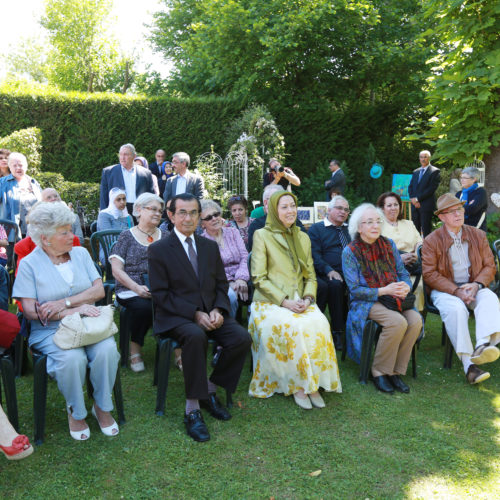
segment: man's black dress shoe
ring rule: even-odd
[[[220,420],[228,420],[232,418],[231,414],[228,411],[220,402],[215,393],[210,393],[208,399],[199,401],[201,407],[209,411],[212,416]]]
[[[373,379],[374,384],[377,389],[381,391],[386,393],[393,394],[394,390],[394,388],[385,375],[381,375],[383,376],[374,376]]]
[[[332,332],[332,336],[335,348],[338,351],[343,351],[343,345],[342,336],[342,332]]]
[[[398,391],[404,393],[408,393],[410,392],[410,388],[403,382],[399,375],[393,375],[387,377],[394,388]]]
[[[184,416],[184,422],[186,427],[187,433],[190,437],[196,441],[200,442],[204,442],[210,440],[210,436],[207,428],[202,416],[201,411],[198,409],[192,411],[188,414]]]

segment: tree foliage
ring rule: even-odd
[[[45,0],[45,12],[40,23],[47,31],[50,44],[46,69],[48,81],[62,90],[72,90],[92,92],[108,90],[125,92],[131,83],[132,61],[120,55],[117,41],[111,37],[108,30],[109,18],[112,7],[112,0]]]
[[[277,101],[288,104],[324,100],[337,107],[344,107],[354,102],[404,98],[406,103],[420,93],[426,51],[424,47],[415,45],[415,36],[423,30],[413,17],[419,10],[420,1],[414,0],[269,0],[265,2],[258,0],[163,0],[166,9],[156,13],[151,39],[156,49],[176,63],[172,84],[184,95],[231,95],[266,103]]]
[[[425,136],[435,143],[437,156],[462,166],[472,159],[491,153],[493,147],[500,146],[500,3],[496,0],[476,0],[472,1],[452,0],[426,0],[425,5],[425,19],[437,18],[439,22],[423,36],[431,35],[440,39],[445,48],[428,61],[433,73],[428,82],[429,88],[426,95],[428,112],[431,117]]]

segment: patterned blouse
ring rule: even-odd
[[[109,258],[118,258],[124,265],[124,270],[131,279],[138,284],[145,285],[143,275],[148,273],[148,264],[147,253],[148,245],[144,245],[136,239],[131,230],[126,230],[121,233],[118,240],[112,249],[112,253]],[[116,281],[116,294],[122,298],[126,298],[130,296],[135,296],[137,295],[118,281]],[[160,238],[164,238],[169,232],[160,230],[161,234]]]
[[[225,227],[229,227],[236,228],[239,232],[243,240],[246,247],[248,247],[248,233],[250,225],[253,221],[254,219],[250,217],[246,217],[248,222],[246,227],[238,227],[237,223],[233,220],[229,220],[226,222]]]
[[[219,246],[221,256],[228,281],[233,281],[240,279],[246,281],[250,280],[247,260],[248,258],[248,253],[239,232],[235,228],[229,227],[222,227],[223,241],[223,247]],[[203,231],[202,236],[215,241],[215,238],[211,237],[206,231]]]

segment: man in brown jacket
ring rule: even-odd
[[[474,384],[481,382],[490,377],[489,373],[479,369],[477,365],[495,361],[500,355],[500,351],[496,346],[500,341],[500,306],[498,298],[488,287],[495,274],[495,265],[493,256],[484,232],[475,228],[464,224],[464,210],[462,202],[448,192],[438,199],[436,214],[444,225],[433,232],[424,240],[422,250],[422,273],[426,285],[431,291],[431,300],[438,309],[456,353],[462,361],[468,382]],[[473,348],[468,328],[469,309],[474,311],[476,326],[476,349]]]

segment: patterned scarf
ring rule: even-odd
[[[462,189],[462,192],[460,198],[461,201],[465,201],[466,203],[465,202],[466,207],[468,205],[468,201],[469,193],[470,193],[476,189],[478,188],[478,183],[476,182],[468,188]]]
[[[391,243],[387,238],[381,236],[372,244],[365,243],[361,238],[357,238],[350,243],[349,247],[360,264],[361,271],[369,288],[380,288],[395,282],[399,281],[396,269],[396,265]]]

